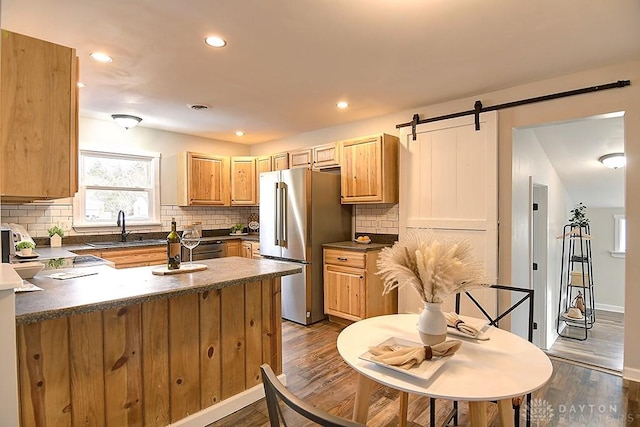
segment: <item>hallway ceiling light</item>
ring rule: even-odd
[[[598,159],[603,165],[611,169],[615,169],[626,166],[626,159],[624,153],[612,153],[603,156]]]
[[[143,120],[136,116],[121,114],[114,114],[111,116],[115,122],[119,125],[123,127],[127,130],[136,126]]]
[[[227,42],[223,38],[216,36],[210,36],[205,38],[205,43],[210,46],[213,47],[220,48],[226,46]]]

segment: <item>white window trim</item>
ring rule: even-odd
[[[116,157],[121,157],[125,159],[129,159],[146,160],[151,162],[153,169],[152,185],[149,192],[151,202],[149,206],[151,221],[143,221],[127,220],[126,224],[128,229],[133,229],[148,228],[151,226],[158,226],[162,225],[161,221],[160,200],[160,160],[161,154],[158,152],[151,152],[117,151],[80,149],[78,173],[79,179],[79,190],[76,194],[73,200],[73,228],[88,232],[95,231],[115,231],[121,229],[114,222],[104,223],[88,222],[84,221],[83,208],[84,204],[85,192],[88,187],[82,184],[84,163],[81,160],[84,154],[99,156]]]
[[[610,251],[611,256],[615,258],[625,258],[626,254],[626,243],[624,248],[622,248],[623,237],[625,237],[624,241],[626,242],[626,237],[621,233],[626,233],[626,220],[624,214],[614,214],[614,250]],[[624,228],[622,225],[624,222]]]

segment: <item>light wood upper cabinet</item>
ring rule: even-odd
[[[259,204],[260,198],[260,186],[259,188],[260,174],[266,172],[272,171],[272,156],[261,156],[256,158],[256,191],[257,197],[256,204]]]
[[[303,149],[305,150],[300,150],[289,152],[290,160],[290,168],[300,168],[302,167],[311,168],[312,164],[312,158],[313,154],[312,149]]]
[[[341,164],[341,202],[345,204],[366,203],[398,203],[398,148],[399,138],[385,133],[371,136],[342,141]]]
[[[229,157],[189,152],[185,152],[178,155],[178,205],[182,206],[199,205],[207,205],[230,206],[230,193],[229,189],[230,183]]]
[[[287,169],[289,168],[289,153],[279,153],[272,156],[273,162],[272,170],[275,171]]]
[[[313,169],[321,169],[335,167],[340,167],[340,149],[341,145],[338,143],[331,143],[313,147]]]
[[[256,161],[256,157],[231,157],[231,206],[238,206],[255,205],[257,202],[257,196]]]
[[[0,191],[3,201],[24,201],[70,197],[78,191],[78,126],[77,122],[78,112],[78,60],[74,49],[3,30],[2,31],[1,67],[0,162]]]

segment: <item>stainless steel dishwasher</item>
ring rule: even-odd
[[[215,258],[220,258],[225,256],[225,244],[220,240],[202,240],[200,244],[193,249],[193,260],[203,260]],[[181,255],[183,263],[189,260],[189,250],[182,246]]]

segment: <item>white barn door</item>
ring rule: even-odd
[[[497,283],[497,205],[498,201],[497,170],[497,112],[480,114],[480,130],[476,132],[474,118],[470,116],[419,125],[416,129],[417,137],[413,142],[410,128],[402,128],[400,135],[400,182],[399,227],[400,239],[410,228],[430,228],[437,234],[467,238],[472,244],[477,258],[483,260],[490,283]],[[420,300],[413,289],[406,287],[399,291],[398,304],[399,312],[418,312],[421,308]],[[494,315],[497,305],[495,290],[482,289],[471,292],[490,313]],[[478,314],[465,303],[466,296],[463,300],[463,313],[474,315]],[[445,304],[445,309],[452,310],[454,301],[452,297]]]

